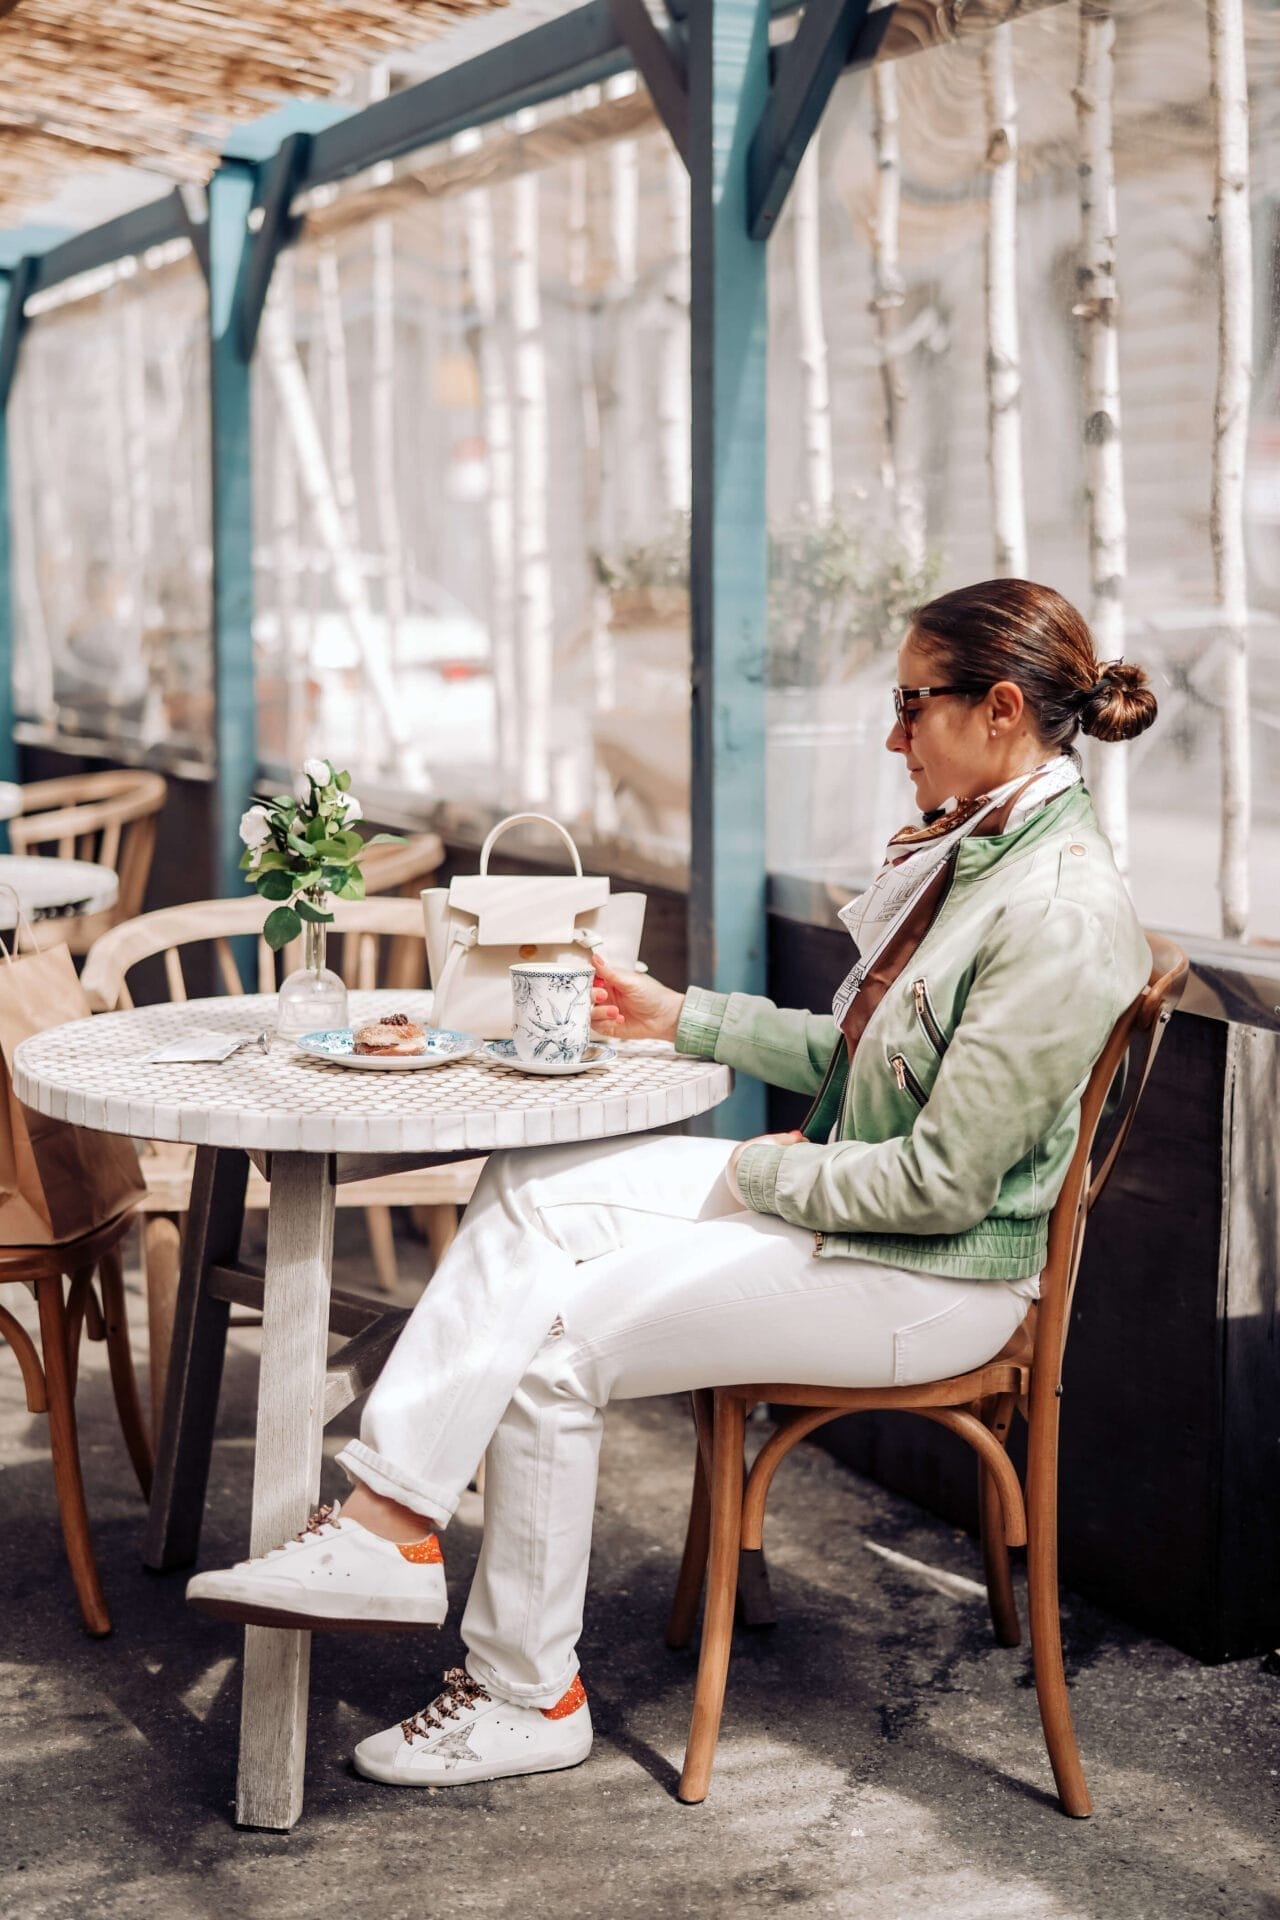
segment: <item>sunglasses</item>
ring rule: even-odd
[[[955,683],[946,685],[911,687],[896,686],[892,689],[895,718],[906,740],[911,741],[913,724],[918,717],[918,704],[926,699],[952,695],[979,695],[989,690],[985,684],[971,683]]]

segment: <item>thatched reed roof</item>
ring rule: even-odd
[[[0,225],[11,223],[57,188],[68,174],[92,165],[135,164],[186,182],[208,177],[228,126],[260,117],[291,96],[329,96],[362,67],[418,44],[456,21],[506,5],[506,0],[105,0],[87,9],[80,0],[0,0]]]

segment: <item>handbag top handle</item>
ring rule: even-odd
[[[489,833],[482,846],[479,862],[479,873],[486,876],[490,853],[498,838],[510,828],[519,824],[538,822],[548,826],[561,836],[572,857],[576,877],[582,878],[583,870],[580,855],[573,839],[569,832],[561,823],[550,817],[536,812],[520,812],[507,817],[496,824]]]

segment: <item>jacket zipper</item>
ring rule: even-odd
[[[928,1097],[922,1085],[903,1055],[899,1053],[892,1056],[890,1062],[899,1091],[907,1092],[919,1107],[923,1108]]]
[[[819,1088],[801,1125],[800,1131],[807,1136],[810,1123],[817,1113],[845,1050],[843,1039],[838,1038],[829,1061]]]
[[[939,1056],[945,1052],[949,1043],[938,1022],[928,998],[926,981],[919,977],[911,984],[917,1014],[928,1038]]]

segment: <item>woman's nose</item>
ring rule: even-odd
[[[909,749],[909,743],[901,722],[896,719],[885,741],[885,748],[892,753],[900,753],[905,755]]]

